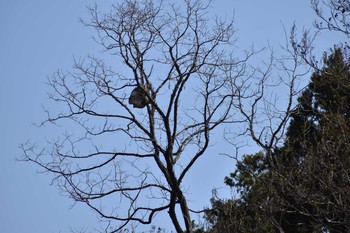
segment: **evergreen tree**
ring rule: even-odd
[[[324,55],[324,68],[313,73],[309,84],[298,99],[298,104],[292,113],[284,145],[274,149],[273,155],[277,162],[277,167],[271,168],[267,165],[266,156],[262,153],[244,156],[241,162],[237,163],[236,170],[225,179],[225,183],[235,189],[240,195],[239,199],[226,201],[212,200],[213,210],[207,212],[206,217],[211,227],[208,232],[350,232],[350,90],[350,63],[340,48],[336,48],[328,55]]]

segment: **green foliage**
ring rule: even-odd
[[[225,177],[225,182],[228,186],[237,188],[238,193],[239,191],[243,198],[245,194],[246,194],[254,187],[256,182],[258,182],[257,178],[266,170],[266,162],[263,153],[259,153],[252,155],[244,156],[242,160],[237,162],[237,170],[230,174],[230,177]]]
[[[287,232],[350,232],[350,82],[350,64],[348,58],[345,58],[341,49],[336,48],[329,54],[324,54],[324,68],[313,73],[308,86],[299,97],[297,106],[292,113],[284,145],[279,148],[274,148],[273,155],[278,165],[274,168],[269,168],[264,153],[260,152],[252,155],[245,155],[241,161],[237,163],[236,170],[225,178],[225,183],[237,191],[241,198],[227,201],[212,200],[213,210],[207,212],[206,217],[211,226],[209,232],[278,232],[282,231]]]

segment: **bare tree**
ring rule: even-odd
[[[338,47],[342,47],[343,52],[348,58],[350,53],[350,45],[346,42],[350,35],[350,0],[310,0],[311,6],[317,18],[314,23],[314,27],[315,31],[313,32],[309,29],[304,29],[301,36],[297,36],[297,30],[296,25],[292,26],[290,38],[292,47],[303,60],[311,67],[319,72],[323,65],[322,61],[323,59],[315,55],[314,50],[317,45],[317,40],[319,37],[321,31],[325,31],[338,33],[339,37]]]
[[[349,18],[350,14],[350,0],[325,0],[321,2],[321,4],[319,0],[311,0],[311,5],[316,14],[320,20],[315,22],[316,29],[325,30],[332,30],[340,32],[344,34],[348,37],[350,37],[350,22]],[[324,13],[324,8],[326,8],[328,12]]]
[[[280,176],[280,170],[283,170],[275,152],[284,143],[286,136],[286,130],[292,114],[296,105],[296,101],[301,92],[306,84],[302,80],[311,70],[309,66],[305,66],[304,60],[300,57],[286,37],[287,41],[282,48],[283,52],[281,56],[276,56],[272,51],[269,59],[264,63],[264,67],[260,68],[253,68],[251,75],[248,75],[242,88],[238,88],[238,104],[234,106],[239,111],[245,126],[240,135],[248,137],[262,149],[263,153],[257,153],[255,159],[260,162],[263,161],[267,165],[262,170],[258,172],[248,167],[243,169],[248,174],[252,177],[252,183],[259,182],[263,190],[260,195],[266,194],[267,198],[261,201],[259,195],[255,196],[256,203],[248,203],[253,207],[263,212],[267,220],[280,232],[284,232],[279,219],[275,216],[276,189],[275,178]],[[237,167],[242,167],[244,157],[242,158],[237,158]],[[265,175],[265,180],[260,177]]]
[[[150,224],[158,213],[166,210],[177,232],[193,232],[191,213],[183,183],[189,171],[205,153],[211,141],[211,132],[221,125],[234,122],[233,109],[236,95],[243,91],[244,83],[235,81],[244,74],[246,60],[251,54],[239,60],[233,57],[232,47],[234,31],[233,21],[224,21],[209,14],[210,4],[197,0],[185,0],[181,3],[174,4],[163,1],[147,0],[128,0],[111,8],[110,12],[102,15],[96,6],[89,8],[92,20],[83,23],[98,30],[96,40],[113,59],[111,65],[106,61],[93,57],[75,61],[73,72],[58,72],[48,81],[53,91],[49,98],[63,105],[64,111],[54,114],[47,109],[48,118],[41,124],[67,124],[67,133],[57,140],[49,144],[51,148],[38,150],[35,145],[28,143],[22,145],[24,160],[36,163],[49,173],[54,174],[54,180],[63,191],[76,201],[84,203],[99,214],[105,220],[109,222],[106,231],[116,232],[133,223]],[[79,126],[83,131],[77,137],[69,122]]]
[[[248,75],[247,73],[243,84],[237,88],[237,104],[234,106],[240,114],[242,122],[244,122],[244,127],[239,136],[247,136],[255,142],[259,147],[265,151],[267,161],[271,169],[278,165],[272,155],[274,149],[283,144],[285,137],[285,131],[289,121],[292,112],[296,104],[297,97],[306,84],[302,80],[306,75],[310,73],[311,68],[305,65],[304,61],[293,48],[288,40],[282,48],[282,55],[276,56],[272,49],[269,59],[265,60],[262,67],[253,67]]]

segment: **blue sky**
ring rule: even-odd
[[[83,57],[90,54],[98,55],[101,48],[92,40],[93,31],[89,28],[83,27],[79,22],[78,18],[89,19],[85,5],[91,5],[95,1],[62,0],[58,1],[36,0],[31,1],[23,0],[0,1],[0,113],[1,145],[0,170],[0,232],[9,233],[31,232],[36,233],[49,233],[68,232],[72,229],[88,228],[93,229],[99,221],[90,210],[79,204],[71,208],[74,203],[66,197],[61,195],[55,186],[50,186],[50,176],[35,173],[39,168],[27,163],[16,162],[16,158],[22,154],[18,146],[29,139],[35,142],[45,143],[45,138],[52,133],[50,128],[39,129],[31,124],[46,118],[41,105],[55,106],[47,100],[48,89],[46,83],[47,77],[53,74],[57,69],[70,70],[73,62],[73,57]],[[222,16],[230,16],[234,13],[237,31],[237,51],[243,51],[253,45],[257,48],[261,48],[269,44],[277,49],[280,43],[284,43],[285,37],[282,24],[288,30],[294,21],[299,28],[311,28],[314,20],[314,15],[307,0],[290,1],[286,0],[233,0],[229,1],[215,0],[213,10]],[[234,162],[222,157],[222,162],[218,162],[215,174],[205,177],[206,182],[202,182],[203,176],[193,176],[192,182],[199,185],[192,190],[193,198],[198,206],[208,205],[212,187],[223,187],[223,179],[234,167]],[[325,50],[341,39],[337,34],[322,33],[316,49],[319,56]],[[211,166],[204,158],[195,172],[205,174],[206,167]],[[97,1],[100,6],[107,7],[111,1]],[[257,150],[253,145],[246,150],[252,153]]]

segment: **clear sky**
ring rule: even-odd
[[[46,99],[48,90],[46,84],[47,77],[53,74],[57,69],[70,70],[73,62],[73,57],[83,57],[90,54],[99,55],[100,48],[92,39],[93,30],[82,26],[79,22],[78,18],[89,19],[85,6],[95,3],[91,0],[62,0],[58,1],[36,0],[0,0],[0,126],[1,132],[0,145],[1,150],[0,165],[0,233],[49,233],[68,232],[72,229],[88,228],[91,230],[98,221],[95,215],[88,209],[78,204],[71,209],[73,202],[66,197],[61,195],[55,186],[50,186],[50,176],[35,173],[39,169],[30,163],[16,162],[16,158],[22,154],[18,146],[29,139],[35,142],[45,142],[45,137],[51,134],[50,130],[37,128],[31,124],[46,118],[41,105],[55,106]],[[311,28],[314,20],[314,15],[307,0],[233,0],[227,1],[215,0],[213,10],[223,16],[235,15],[239,51],[247,49],[253,44],[257,49],[269,45],[278,48],[280,43],[284,43],[285,37],[282,24],[288,30],[294,21],[299,28]],[[223,187],[223,179],[234,167],[234,161],[223,158],[221,162],[214,163],[217,168],[215,174],[207,174],[206,168],[213,165],[204,158],[194,172],[202,175],[193,177],[191,182],[198,185],[192,189],[193,199],[199,207],[208,205],[212,187]],[[329,35],[324,32],[316,49],[319,54],[333,45],[335,41],[339,41],[336,34]],[[97,1],[98,4],[107,7],[111,1]],[[252,146],[247,152],[256,152],[256,147]]]

